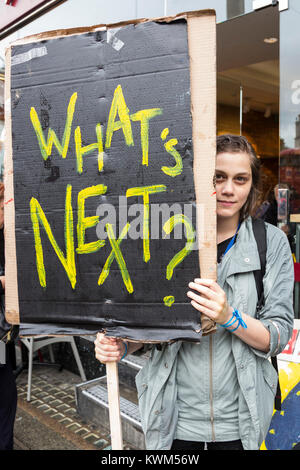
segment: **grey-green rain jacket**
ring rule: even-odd
[[[291,337],[294,317],[293,305],[294,272],[292,255],[286,235],[276,227],[266,223],[267,233],[267,254],[266,273],[263,281],[264,285],[265,304],[260,313],[259,319],[270,332],[270,349],[267,354],[250,347],[232,333],[232,349],[235,362],[240,390],[239,395],[239,433],[245,450],[257,450],[263,441],[270,425],[277,386],[277,374],[269,359],[283,350]],[[178,412],[177,407],[177,389],[176,380],[177,354],[182,342],[176,342],[169,345],[164,345],[161,350],[152,347],[150,359],[136,377],[136,382],[138,391],[140,412],[147,450],[170,450],[175,435]],[[248,218],[241,226],[235,244],[223,258],[222,263],[218,265],[218,284],[225,290],[230,305],[251,316],[255,316],[257,301],[257,294],[253,271],[260,269],[260,261],[252,228],[252,219]]]

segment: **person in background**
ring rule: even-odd
[[[5,364],[0,364],[0,450],[13,450],[13,434],[17,403],[17,389],[9,354],[9,349],[6,344]],[[4,249],[4,184],[0,181],[0,268],[1,272],[0,281],[0,295],[4,297],[5,291],[5,279],[4,270],[5,266]]]
[[[213,334],[202,337],[198,344],[178,341],[171,344],[163,344],[161,349],[152,346],[150,359],[136,377],[141,418],[147,449],[196,451],[203,450],[206,444],[208,450],[258,450],[267,434],[273,413],[274,399],[277,388],[278,375],[268,358],[283,351],[291,336],[294,318],[293,305],[294,273],[292,256],[287,238],[281,230],[269,224],[265,224],[267,237],[266,270],[264,281],[264,307],[257,313],[258,296],[253,271],[260,269],[260,260],[252,225],[252,214],[259,198],[260,176],[260,163],[251,144],[242,136],[224,135],[217,138],[217,149],[215,183],[217,202],[217,237],[218,277],[217,282],[197,277],[190,282],[187,296],[196,310],[212,319],[217,325],[217,331]],[[100,332],[95,341],[95,355],[103,363],[119,360],[145,346],[109,337]]]
[[[289,212],[287,213],[288,218],[282,223],[280,211],[282,204],[284,213],[285,211],[286,203],[289,210],[289,201],[283,200],[279,201],[279,190],[282,189],[288,190],[287,196],[289,197],[289,189],[288,185],[284,183],[280,183],[275,186],[267,200],[265,200],[257,210],[255,216],[275,226],[279,226],[279,227],[286,235],[288,239],[292,252],[295,252],[295,228],[294,224],[290,224],[288,219],[289,217]]]
[[[278,220],[278,189],[288,189],[287,185],[283,183],[279,184],[275,186],[267,200],[266,199],[258,209],[256,213],[256,217],[260,218],[269,224],[275,225],[277,228]]]

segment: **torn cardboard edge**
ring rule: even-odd
[[[185,329],[174,329],[162,328],[158,329],[150,328],[144,329],[140,328],[122,327],[117,328],[117,333],[114,328],[103,328],[102,332],[109,337],[115,337],[135,343],[155,344],[159,344],[164,342],[168,343],[178,341],[184,341],[188,340],[194,342],[200,342],[202,335],[202,331],[199,324],[199,329],[191,334],[191,330]],[[26,323],[21,323],[20,325],[19,334],[21,338],[39,336],[51,336],[58,337],[68,335],[77,335],[83,337],[87,337],[96,336],[100,330],[98,328],[85,326],[79,328],[69,325],[36,324]],[[155,337],[160,339],[152,339]]]
[[[192,17],[201,17],[212,16],[216,17],[216,11],[211,9],[207,9],[205,10],[201,10],[182,12],[172,16],[152,18],[143,18],[124,21],[116,23],[102,24],[90,26],[56,30],[52,30],[18,39],[10,44],[7,49],[13,46],[35,42],[59,38],[60,37],[64,37],[72,35],[81,34],[92,32],[103,31],[119,28],[130,25],[136,25],[148,22],[163,22],[168,23],[181,20],[187,20]]]
[[[188,48],[190,60],[191,106],[193,129],[194,175],[196,202],[205,201],[205,224],[203,244],[204,248],[199,250],[199,258],[201,278],[217,279],[216,242],[216,197],[214,193],[213,180],[215,169],[216,141],[216,19],[214,10],[201,10],[183,13],[173,16],[151,19],[139,19],[113,24],[53,31],[38,34],[15,41],[6,50],[5,103],[10,103],[11,71],[12,62],[11,51],[14,46],[92,32],[111,30],[125,26],[151,22],[165,22],[170,23],[174,21],[183,20],[187,21],[188,39]],[[6,315],[7,321],[13,324],[20,324],[18,293],[16,253],[14,192],[13,175],[12,139],[11,107],[6,105],[5,114],[6,140],[5,145],[5,202],[10,201],[5,212],[5,251],[6,259],[10,259],[6,272]],[[202,314],[201,319],[203,336],[216,330],[216,324]]]

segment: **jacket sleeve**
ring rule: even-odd
[[[293,297],[294,283],[294,268],[291,250],[286,235],[279,229],[273,226],[267,225],[267,247],[266,272],[263,281],[264,287],[265,303],[260,313],[259,319],[270,332],[270,349],[267,355],[262,352],[255,350],[256,354],[265,357],[274,356],[282,352],[291,337],[294,323]]]

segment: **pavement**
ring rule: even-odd
[[[23,370],[16,379],[18,394],[18,403],[14,429],[14,450],[111,450],[110,434],[101,425],[97,426],[92,423],[86,422],[77,413],[75,397],[75,385],[82,382],[81,377],[66,370],[59,371],[56,367],[44,364],[40,365],[33,365],[31,400],[27,402],[27,370]],[[124,450],[133,450],[135,449],[124,442]]]

